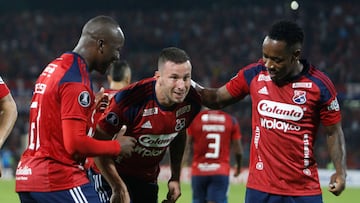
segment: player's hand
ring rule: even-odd
[[[128,136],[124,136],[125,133],[127,128],[124,124],[117,134],[116,133],[113,139],[118,141],[121,147],[121,149],[120,156],[125,157],[129,157],[134,149],[134,147],[136,143],[136,139],[132,137]]]
[[[163,200],[162,203],[175,203],[177,200],[181,195],[180,185],[179,181],[169,181],[168,184],[168,188],[167,199]]]
[[[240,175],[241,171],[242,170],[238,167],[237,166],[234,173],[234,177],[238,177]]]
[[[335,173],[331,176],[329,185],[328,190],[332,193],[337,196],[339,196],[345,188],[346,180],[346,179],[345,175],[342,175],[340,174]]]
[[[122,190],[113,190],[112,193],[110,200],[110,203],[130,203],[131,201],[130,202],[130,197],[126,187],[126,185],[125,188],[120,189]]]
[[[95,106],[97,107],[95,107],[98,112],[104,112],[105,108],[107,107],[109,103],[109,99],[108,94],[104,92],[105,90],[102,86],[101,88],[95,95]]]

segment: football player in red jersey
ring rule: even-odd
[[[0,129],[0,150],[7,138],[10,134],[11,130],[12,130],[15,123],[18,115],[17,108],[16,104],[13,98],[9,89],[1,77],[0,78]],[[1,171],[1,163],[0,165],[0,178],[2,174]]]
[[[242,153],[243,149],[242,148],[240,127],[235,117],[221,110],[210,110],[206,108],[197,115],[188,129],[188,134],[185,158],[190,158],[191,151],[193,152],[191,168],[191,177],[192,197],[193,203],[222,203],[227,202],[227,196],[229,184],[230,164],[230,155],[231,149],[233,149],[236,165],[234,176],[236,177],[240,174]]]
[[[98,123],[97,122],[104,110],[108,104],[109,100],[121,89],[129,85],[131,81],[131,70],[130,66],[127,62],[122,60],[123,61],[118,61],[112,64],[107,73],[107,79],[109,87],[103,91],[106,95],[101,102],[103,102],[103,106],[99,106],[99,108],[95,109],[94,119],[94,123]],[[89,173],[90,178],[94,183],[95,190],[98,192],[99,196],[101,202],[110,202],[110,195],[105,191],[110,188],[106,181],[96,166],[92,157],[88,157],[86,163],[86,167]]]
[[[346,175],[346,159],[344,135],[341,124],[341,114],[334,85],[326,75],[304,59],[300,59],[304,35],[303,30],[295,23],[291,21],[278,21],[271,27],[262,44],[263,57],[259,61],[242,68],[233,78],[220,88],[204,88],[193,81],[193,84],[201,95],[204,105],[213,108],[221,108],[236,102],[250,94],[252,102],[252,139],[250,153],[249,174],[245,202],[249,203],[292,202],[303,202],[322,203],[322,193],[319,181],[317,165],[314,155],[314,144],[320,124],[324,125],[329,153],[336,170],[331,177],[328,190],[337,196],[345,189]]]
[[[120,52],[124,43],[124,35],[117,22],[109,16],[98,16],[89,20],[83,27],[80,39],[73,51],[65,53],[47,65],[36,81],[33,96],[30,107],[29,130],[29,143],[19,162],[16,172],[16,189],[22,202],[54,203],[73,202],[100,202],[98,195],[90,183],[83,165],[87,156],[108,155],[116,156],[122,154],[130,154],[136,141],[132,137],[116,136],[112,141],[100,141],[92,138],[87,135],[93,125],[91,121],[92,112],[96,105],[89,72],[94,71],[105,73],[109,66],[120,57]]]
[[[169,148],[170,155],[171,177],[168,183],[168,189],[167,202],[174,202],[181,196],[180,185],[180,175],[182,158],[186,142],[186,129],[201,108],[201,101],[195,89],[191,87],[191,73],[192,67],[189,56],[183,50],[173,47],[168,47],[161,51],[158,61],[158,70],[155,77],[147,78],[131,84],[117,93],[113,98],[99,121],[97,131],[110,135],[118,131],[122,125],[126,125],[128,129],[124,135],[136,138],[137,142],[134,150],[130,157],[119,157],[115,159],[107,157],[102,157],[95,162],[97,166],[112,188],[107,191],[111,194],[111,202],[119,202],[120,195],[126,188],[129,192],[132,203],[158,203],[158,191],[157,178],[160,171],[160,162]],[[106,139],[106,137],[95,134],[95,138]]]

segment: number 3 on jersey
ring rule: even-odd
[[[205,154],[205,157],[208,158],[217,159],[219,157],[220,149],[220,134],[216,133],[210,133],[206,135],[206,137],[209,141],[208,148],[212,150],[212,152],[209,152]]]

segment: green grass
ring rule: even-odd
[[[348,188],[340,195],[342,196],[337,197],[333,195],[324,188],[323,189],[323,195],[324,203],[355,203],[359,201],[360,188]],[[14,191],[15,184],[13,180],[6,180],[0,179],[0,203],[18,203],[19,201],[17,194]],[[241,184],[232,184],[230,187],[228,203],[243,203],[244,201],[245,190],[245,186]],[[189,184],[184,183],[182,186],[182,195],[176,203],[191,203],[191,189]],[[160,188],[159,195],[159,202],[161,202],[166,196],[167,191],[167,187],[166,183],[162,182],[158,184]]]

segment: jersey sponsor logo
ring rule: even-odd
[[[208,124],[204,124],[202,127],[202,131],[207,132],[224,132],[225,130],[225,126],[223,125]]]
[[[176,122],[175,131],[179,131],[185,128],[186,123],[186,119],[184,118],[180,118],[182,119],[176,119]]]
[[[289,131],[300,131],[301,129],[301,127],[296,125],[293,125],[283,121],[280,121],[276,119],[270,119],[260,118],[260,120],[261,126],[267,129],[274,129],[281,130],[285,133]]]
[[[307,99],[306,98],[306,91],[302,91],[296,90],[294,91],[294,95],[292,99],[296,104],[303,104],[305,103]]]
[[[215,171],[219,169],[221,165],[217,163],[210,163],[210,164],[206,162],[204,163],[199,163],[197,167],[200,171]]]
[[[158,135],[145,134],[147,135],[141,135],[138,139],[140,144],[141,144],[146,147],[155,147],[160,148],[167,147],[171,142],[177,135],[179,133],[175,132],[177,133],[166,134]]]
[[[150,121],[146,121],[141,127],[141,128],[152,129],[152,126]]]
[[[18,167],[16,171],[16,180],[26,180],[29,178],[26,176],[32,175],[32,169],[30,168],[26,165],[23,167],[19,166],[21,165],[21,161],[18,165]]]
[[[118,126],[119,124],[119,118],[117,114],[113,112],[111,112],[107,114],[106,119],[107,122],[114,126]]]
[[[83,91],[79,94],[78,99],[78,101],[81,106],[83,107],[87,107],[89,106],[91,102],[90,99],[90,95],[88,91]]]
[[[298,83],[293,83],[292,86],[292,88],[312,88],[312,83],[310,82],[296,82]]]
[[[266,100],[262,100],[257,104],[257,109],[260,115],[275,118],[289,120],[297,121],[301,119],[303,117],[304,113],[302,109],[298,106],[293,105],[284,103],[277,102]]]
[[[176,117],[177,117],[185,113],[190,112],[191,108],[191,105],[187,105],[183,107],[182,107],[176,111]]]
[[[225,122],[225,116],[223,115],[206,114],[205,114],[204,113],[201,117],[201,120],[204,122],[210,122],[208,121],[217,122],[223,122],[221,123]]]
[[[44,94],[44,93],[46,89],[47,85],[42,83],[36,83],[35,85],[34,94]]]
[[[263,87],[259,90],[258,91],[259,94],[269,95],[268,91],[266,86]]]
[[[153,157],[160,156],[166,149],[167,148],[159,149],[149,149],[142,147],[138,145],[134,148],[134,152],[139,154],[140,156],[145,157]]]
[[[153,107],[155,108],[144,109],[142,117],[143,115],[143,117],[147,116],[154,115],[158,114],[158,107]]]
[[[268,75],[263,74],[259,74],[257,82],[258,81],[271,81],[271,77]]]
[[[340,111],[340,107],[337,99],[336,97],[330,104],[327,108],[329,111]]]

